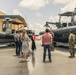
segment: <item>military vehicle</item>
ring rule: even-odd
[[[10,43],[14,42],[14,30],[11,29],[12,25],[13,23],[13,25],[17,25],[22,24],[22,23],[15,21],[11,20],[13,21],[8,20],[10,19],[8,18],[7,17],[5,21],[2,21],[2,32],[0,32],[0,44],[6,43]]]
[[[54,34],[54,43],[56,46],[61,45],[68,46],[68,42],[69,32],[71,29],[76,36],[76,23],[75,18],[76,12],[75,11],[73,12],[66,12],[58,15],[60,16],[59,20],[60,21],[55,23],[51,22],[45,22],[47,23],[43,26],[48,27],[50,27],[50,24],[55,25],[56,25],[57,29],[55,29],[53,30]],[[61,17],[63,16],[71,17],[71,21],[68,23],[61,23]],[[76,11],[76,8],[75,9]]]

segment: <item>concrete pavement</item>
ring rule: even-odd
[[[76,75],[76,57],[72,59],[68,57],[69,55],[69,53],[68,48],[63,48],[65,49],[61,48],[55,48],[55,50],[56,51],[52,52],[52,63],[49,63],[48,60],[48,55],[46,58],[46,63],[43,63],[42,58],[43,60],[43,48],[41,47],[41,43],[40,41],[36,41],[37,47],[37,49],[34,53],[34,55],[31,54],[29,58],[29,61],[27,62],[21,62],[22,60],[23,59],[19,57],[21,56],[15,56],[15,48],[6,47],[4,48],[0,48],[0,75]]]

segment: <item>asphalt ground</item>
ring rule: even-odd
[[[31,49],[31,41],[30,44],[30,55],[28,59],[29,59],[28,62],[20,62],[22,61],[22,57],[20,56],[16,56],[15,53],[15,48],[13,47],[8,46],[4,45],[0,45],[0,75],[76,75],[76,57],[74,58],[69,58],[69,51],[68,47],[64,47],[60,46],[61,47],[55,47],[55,51],[51,51],[52,56],[52,60],[51,64],[49,61],[48,63],[48,52],[46,57],[46,61],[45,63],[41,60],[43,60],[43,47],[41,45],[41,41],[36,41],[37,48],[34,52],[34,54],[32,54]]]

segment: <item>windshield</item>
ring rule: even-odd
[[[11,27],[11,25],[8,21],[8,20],[4,21],[2,23],[2,31],[7,33],[11,33],[12,32]]]

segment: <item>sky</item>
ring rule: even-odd
[[[22,16],[25,20],[27,24],[28,27],[26,28],[34,30],[37,35],[40,31],[44,31],[45,29],[44,25],[45,25],[46,22],[58,22],[59,18],[58,14],[61,13],[63,13],[69,11],[74,11],[74,9],[76,6],[76,0],[0,0],[0,11],[1,11],[7,14],[8,15],[18,15]],[[63,17],[63,21],[68,21],[66,17],[65,20]],[[56,29],[54,28],[56,27],[51,25],[52,29]]]

